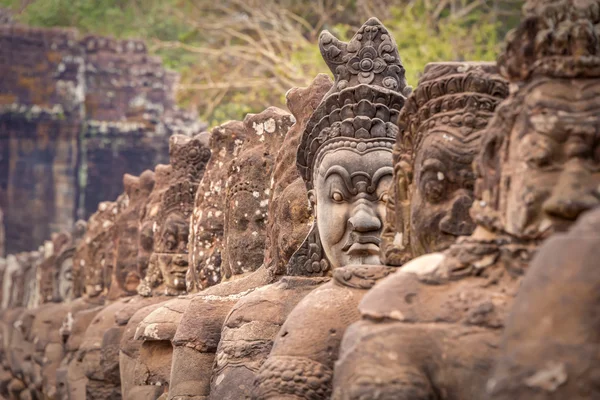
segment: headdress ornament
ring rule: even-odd
[[[544,76],[557,78],[600,77],[600,2],[596,0],[530,0],[523,6],[523,18],[521,24],[507,35],[506,46],[498,60],[500,72],[511,81],[525,81],[534,76]]]
[[[314,166],[326,152],[340,148],[350,148],[362,153],[377,148],[391,149],[396,138],[398,114],[411,90],[406,84],[405,71],[400,59],[395,42],[385,27],[375,18],[370,18],[359,30],[349,43],[341,42],[325,30],[320,36],[319,43],[322,56],[335,76],[335,81],[332,88],[325,96],[308,121],[297,152],[297,166],[308,188],[312,188]]]

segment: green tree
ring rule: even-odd
[[[147,41],[151,53],[159,55],[167,66],[181,72],[178,96],[181,105],[197,109],[201,117],[212,125],[231,119],[241,119],[247,112],[257,112],[271,105],[284,107],[284,94],[291,87],[308,85],[318,72],[329,72],[319,53],[317,41],[321,29],[327,29],[346,41],[368,17],[377,16],[389,28],[396,40],[411,85],[416,85],[421,71],[428,62],[456,60],[494,60],[505,32],[518,22],[518,11],[523,0],[210,0],[0,0],[0,5],[11,7],[17,14],[18,21],[35,26],[54,27],[75,27],[83,33],[114,36],[120,38],[141,38]]]

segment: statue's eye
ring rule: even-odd
[[[383,202],[387,202],[389,200],[389,196],[388,192],[383,192],[379,199],[379,200]]]
[[[332,200],[336,202],[342,202],[344,200],[343,195],[339,192],[335,191],[337,192],[333,192],[331,196]]]
[[[429,179],[424,185],[424,192],[426,200],[431,203],[436,203],[440,201],[443,197],[445,185],[442,181],[435,179]]]
[[[177,243],[173,235],[169,235],[169,236],[166,241],[165,245],[166,245],[167,250],[171,250],[169,251],[175,250]]]

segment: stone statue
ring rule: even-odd
[[[600,62],[598,1],[560,1],[551,2],[529,1],[524,8],[524,22],[509,35],[507,46],[499,61],[505,74],[523,86],[512,109],[507,110],[505,126],[525,133],[520,153],[509,154],[509,161],[522,162],[522,167],[514,172],[517,190],[504,201],[504,209],[513,217],[505,220],[511,230],[532,235],[565,230],[582,212],[599,204],[597,142],[600,132],[598,127],[600,104]],[[600,396],[596,376],[599,367],[596,310],[598,279],[597,263],[599,214],[597,209],[580,217],[567,234],[557,234],[543,244],[526,272],[505,324],[500,350],[492,373],[487,382],[485,398],[492,400],[526,400],[590,399]],[[516,202],[520,198],[532,198],[531,206],[518,209]],[[518,144],[510,142],[502,145],[514,150]]]
[[[224,240],[222,251],[221,274],[223,282],[205,289],[191,298],[181,317],[174,336],[168,335],[173,345],[173,359],[170,377],[168,399],[180,399],[195,396],[208,396],[212,369],[224,319],[239,298],[270,282],[270,273],[264,268],[263,261],[268,215],[268,207],[271,196],[271,177],[275,160],[293,120],[290,114],[278,108],[271,107],[258,114],[248,114],[244,120],[245,140],[229,167],[225,184],[226,195],[225,199]],[[157,320],[150,318],[144,322],[145,327],[153,326],[149,323]]]
[[[211,130],[211,156],[204,175],[197,192],[190,224],[190,257],[191,267],[187,278],[188,292],[192,293],[221,282],[221,254],[224,244],[223,235],[225,215],[226,184],[231,164],[238,155],[245,138],[246,131],[244,125],[241,121],[230,121]]]
[[[212,129],[210,143],[211,156],[197,191],[190,223],[189,264],[186,278],[187,290],[194,291],[213,284],[220,278],[221,250],[223,235],[226,184],[231,164],[241,147],[245,133],[243,123],[236,121],[231,121]],[[168,389],[171,369],[172,347],[171,343],[182,315],[190,301],[190,296],[181,296],[162,303],[138,324],[134,339],[142,341],[139,358],[136,367],[135,385],[142,387],[136,389],[135,395],[141,398],[147,398],[152,395],[158,396]],[[148,386],[155,387],[155,393],[148,394]],[[160,387],[152,386],[160,383]]]
[[[475,179],[472,163],[481,146],[481,133],[489,121],[497,104],[508,95],[508,85],[497,73],[496,64],[477,62],[444,62],[427,64],[416,89],[408,99],[400,115],[400,133],[394,151],[394,178],[387,207],[386,221],[382,235],[382,253],[386,265],[400,266],[412,258],[446,249],[460,236],[471,234],[475,226],[468,212],[472,204]]]
[[[124,208],[115,216],[114,224],[110,227],[115,248],[114,257],[114,268],[111,279],[110,288],[106,296],[89,296],[85,294],[73,302],[61,328],[65,351],[65,356],[57,373],[59,397],[71,400],[80,399],[85,399],[87,379],[84,371],[80,348],[87,329],[97,314],[103,310],[105,298],[112,301],[116,297],[131,295],[132,285],[139,281],[140,272],[137,267],[138,230],[140,209],[145,202],[154,186],[154,172],[147,170],[142,173],[140,177],[136,177],[126,174],[123,178],[125,193],[123,204]],[[86,286],[93,286],[89,282]]]
[[[588,52],[597,49],[589,43],[598,43],[594,23],[597,19],[597,3],[588,1],[531,1],[525,7],[526,17],[517,31],[509,36],[506,50],[499,59],[499,70],[514,86],[514,90],[498,108],[484,133],[482,149],[476,159],[476,199],[470,211],[477,226],[471,235],[460,239],[445,252],[420,257],[406,264],[396,273],[380,283],[364,297],[359,307],[363,320],[349,328],[344,339],[344,351],[336,368],[336,399],[368,398],[376,394],[381,398],[408,399],[432,399],[443,393],[445,399],[468,399],[481,397],[498,350],[506,316],[520,287],[522,277],[541,241],[555,232],[567,229],[581,213],[599,204],[598,187],[600,178],[593,153],[593,142],[584,138],[596,136],[598,116],[597,94],[599,87],[591,76],[597,71]]]
[[[123,313],[127,313],[127,325],[120,336],[119,357],[121,392],[126,399],[132,396],[131,390],[138,385],[135,378],[137,365],[140,361],[142,343],[134,339],[135,331],[139,322],[170,297],[186,293],[186,276],[189,265],[188,247],[189,229],[189,222],[193,207],[196,192],[211,154],[209,147],[210,133],[202,133],[191,138],[181,135],[172,135],[170,141],[170,163],[171,171],[169,185],[162,194],[158,206],[154,225],[153,252],[149,259],[148,270],[138,289],[139,296],[155,299],[149,303],[141,302],[137,305],[128,305],[119,311],[116,317],[118,320]],[[118,336],[116,331],[107,336],[106,333],[103,340],[113,342]],[[144,391],[141,398],[149,398],[150,394]]]
[[[308,197],[315,210],[316,218],[314,228],[290,262],[289,273],[293,275],[324,275],[333,273],[333,280],[319,287],[303,298],[289,315],[275,339],[271,353],[258,374],[253,398],[261,399],[282,398],[328,398],[331,391],[331,376],[340,341],[346,326],[360,317],[355,307],[366,289],[391,271],[391,267],[381,266],[379,252],[388,188],[392,178],[392,149],[398,130],[396,122],[410,88],[406,86],[404,71],[395,43],[384,26],[373,17],[363,25],[348,44],[340,42],[327,32],[322,33],[319,41],[322,55],[335,76],[334,85],[314,111],[303,133],[297,153],[297,166],[308,190]]]
[[[577,400],[597,398],[600,394],[597,384],[596,374],[600,367],[600,358],[598,354],[598,320],[592,317],[596,311],[600,278],[596,260],[600,249],[600,208],[594,211],[583,214],[566,234],[556,234],[543,244],[529,266],[507,320],[499,356],[496,361],[493,373],[487,383],[485,399],[544,400],[572,399]]]
[[[495,63],[464,62],[428,63],[418,85],[401,112],[399,120],[400,131],[394,152],[394,177],[383,236],[383,254],[388,265],[401,266],[412,258],[448,248],[458,237],[472,233],[474,224],[468,213],[473,200],[475,179],[472,164],[482,145],[482,132],[491,118],[496,107],[508,94],[508,83],[498,75]],[[352,358],[346,360],[347,349],[344,342],[335,372],[335,396],[352,399],[355,382],[353,374],[343,375],[343,381],[339,371],[352,370]]]
[[[296,150],[309,117],[332,86],[332,81],[327,75],[319,74],[308,88],[292,88],[286,95],[288,108],[292,111],[295,121],[287,133],[276,159],[271,181],[266,240],[263,265],[256,273],[266,269],[271,277],[269,284],[240,297],[223,323],[211,379],[210,398],[223,400],[249,398],[256,374],[271,350],[273,340],[290,311],[303,297],[320,284],[328,281],[328,277],[285,276],[287,263],[306,237],[314,219],[307,197],[307,190],[296,166]]]
[[[111,398],[120,395],[119,349],[121,337],[129,318],[134,311],[127,313],[128,308],[136,309],[152,303],[155,299],[136,295],[123,297],[95,312],[80,341],[76,359],[81,360],[81,365],[86,379],[83,399]],[[156,220],[162,195],[168,187],[172,176],[171,165],[157,165],[154,172],[146,171],[140,176],[139,187],[139,198],[130,199],[130,204],[139,209],[139,231],[137,260],[138,276],[143,277],[147,269],[147,263],[149,259],[148,248],[152,251],[153,245],[153,239],[152,228]],[[68,378],[70,387],[80,387],[80,379],[77,375],[79,370],[74,370],[74,364],[70,369],[75,373]],[[77,388],[77,399],[81,399],[81,390]],[[126,287],[126,281],[120,281],[119,286]],[[128,274],[119,274],[120,278],[127,277]],[[122,262],[117,258],[116,263]]]

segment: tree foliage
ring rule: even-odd
[[[196,108],[203,119],[214,125],[230,119],[241,119],[247,112],[257,112],[270,105],[283,106],[285,91],[294,86],[306,86],[318,72],[329,72],[319,53],[317,42],[320,31],[327,29],[346,41],[368,17],[375,16],[382,20],[396,39],[410,85],[416,85],[420,73],[428,62],[456,60],[494,60],[505,32],[517,23],[521,0],[243,0],[1,0],[0,5],[11,7],[21,22],[36,26],[53,27],[76,27],[84,34],[96,34],[127,38],[135,37],[147,40],[151,53],[159,55],[167,66],[182,73],[177,97],[183,106]]]

